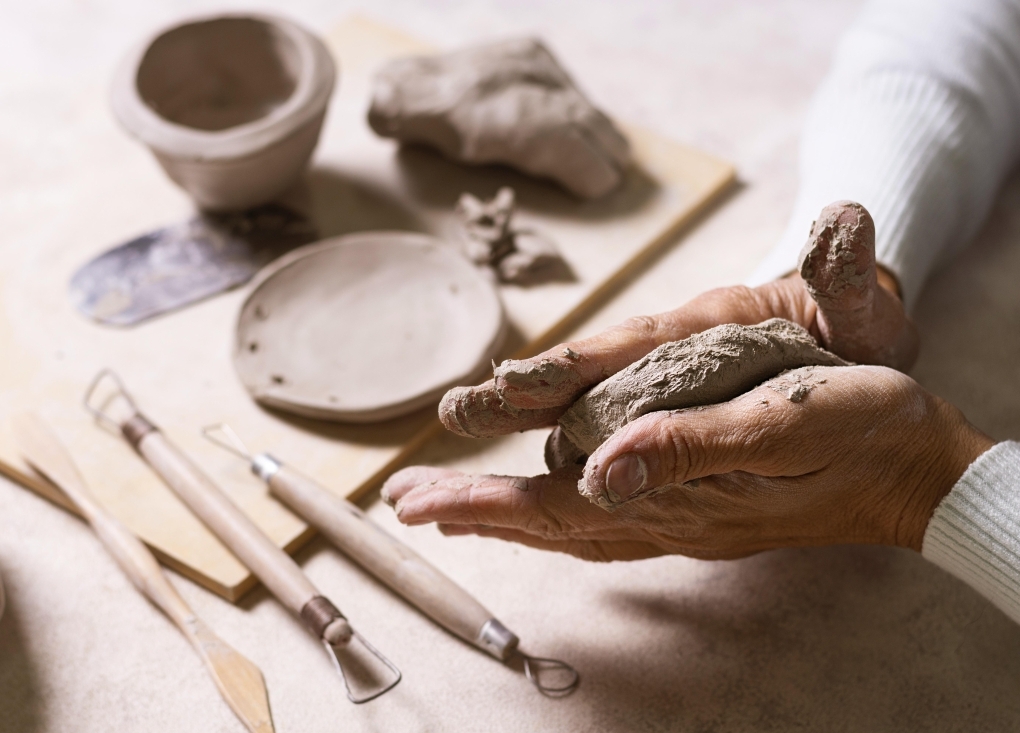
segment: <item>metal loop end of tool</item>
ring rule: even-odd
[[[580,676],[576,669],[560,660],[530,656],[517,649],[516,654],[522,658],[524,672],[527,679],[545,696],[555,698],[564,697],[572,693],[580,683]],[[563,675],[563,681],[555,684],[542,682],[542,677],[558,676]]]
[[[201,434],[210,442],[242,459],[249,462],[253,461],[253,456],[244,443],[233,429],[227,423],[219,423],[202,427]]]
[[[333,645],[324,639],[322,641],[344,683],[348,699],[355,704],[363,704],[381,696],[395,687],[402,680],[402,673],[394,664],[359,634],[352,630],[351,640],[342,645]],[[341,659],[341,655],[353,648],[356,644],[360,644],[373,656],[381,662],[393,675],[392,681],[385,685],[368,691],[360,695],[354,695],[344,664]],[[359,664],[359,672],[365,673],[364,665]]]
[[[136,450],[143,436],[158,429],[140,413],[132,397],[117,374],[108,367],[98,373],[87,389],[83,399],[84,406],[96,419],[100,425],[124,436]],[[130,411],[130,416],[120,422],[110,415],[108,409],[118,400],[122,400]],[[112,382],[113,387],[98,406],[95,401],[96,395],[104,381]]]
[[[268,482],[272,476],[278,472],[282,466],[280,462],[267,453],[253,455],[234,430],[226,422],[203,427],[201,431],[203,436],[213,444],[248,462],[253,473],[262,480]]]
[[[316,596],[301,609],[301,616],[308,628],[320,638],[344,683],[348,699],[353,703],[360,704],[370,701],[389,691],[401,681],[402,675],[398,668],[365,639],[350,627],[345,617],[328,599],[322,596]],[[387,684],[380,685],[376,682],[378,669],[372,669],[373,664],[369,659],[357,653],[361,646],[373,657],[384,665],[395,678]],[[364,681],[366,689],[363,693],[356,695],[352,688],[352,678],[356,681]],[[344,633],[331,643],[331,629],[341,626]]]

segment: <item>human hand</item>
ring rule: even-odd
[[[896,545],[918,550],[933,510],[966,469],[993,441],[969,424],[959,410],[928,392],[902,373],[884,367],[806,367],[776,378],[729,402],[702,408],[646,414],[618,431],[591,456],[583,470],[576,466],[535,477],[474,476],[443,469],[412,466],[391,476],[382,490],[404,524],[438,523],[443,533],[490,536],[594,560],[623,560],[675,553],[706,559],[727,559],[778,547],[857,543]],[[608,513],[578,494],[578,480],[593,483],[593,495],[608,485],[620,497],[649,493]],[[791,377],[814,386],[801,402],[793,403],[784,396]]]
[[[664,344],[727,323],[753,325],[779,316],[807,328],[823,347],[852,362],[885,365],[905,371],[916,358],[918,343],[916,329],[903,310],[893,278],[875,265],[874,225],[868,212],[858,204],[839,202],[824,209],[803,252],[800,274],[754,288],[738,286],[709,291],[675,310],[653,316],[633,318],[592,337],[559,345],[530,359],[506,361],[496,369],[494,379],[476,387],[458,387],[449,391],[440,405],[440,416],[446,428],[463,436],[483,438],[552,425],[580,394]]]

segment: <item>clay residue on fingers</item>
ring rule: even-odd
[[[810,294],[824,308],[855,309],[867,305],[874,296],[873,287],[877,287],[874,250],[875,226],[871,216],[861,204],[850,201],[839,201],[824,208],[812,227],[808,241],[800,255],[799,268]]]
[[[495,388],[504,402],[511,407],[533,409],[537,407],[552,404],[567,405],[590,384],[577,370],[582,359],[575,352],[571,352],[574,356],[543,357],[523,360],[506,360],[494,369]]]
[[[558,421],[568,439],[589,456],[618,429],[649,412],[678,409],[725,402],[788,369],[809,365],[843,366],[849,363],[820,347],[809,332],[798,325],[782,319],[773,319],[754,326],[725,324],[682,340],[662,345],[634,364],[602,382],[578,399]]]
[[[782,395],[792,402],[797,403],[803,401],[814,388],[827,382],[826,378],[822,376],[817,367],[809,366],[783,372],[774,378],[766,382],[764,386]]]
[[[850,201],[839,201],[824,208],[812,228],[809,239],[800,255],[799,269],[808,291],[818,306],[817,323],[823,342],[827,348],[853,361],[890,366],[899,369],[908,368],[916,358],[918,343],[916,329],[906,316],[898,296],[879,285],[875,253],[875,224],[863,205]]]
[[[482,385],[471,387],[455,387],[445,394],[439,406],[439,419],[448,430],[464,437],[481,438],[492,438],[515,432],[553,425],[562,412],[562,408],[530,410],[520,410],[509,407],[502,402],[491,380]]]

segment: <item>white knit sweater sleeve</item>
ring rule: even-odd
[[[1004,442],[994,446],[971,464],[952,490],[937,507],[923,538],[922,555],[980,592],[1014,620],[1020,624],[1020,443]]]
[[[870,3],[839,44],[833,67],[812,102],[801,143],[799,192],[785,234],[750,280],[756,285],[794,270],[814,218],[826,204],[842,199],[858,200],[870,211],[876,223],[878,261],[898,275],[908,309],[913,305],[931,269],[973,237],[990,209],[996,192],[1020,153],[1020,0],[877,0]]]

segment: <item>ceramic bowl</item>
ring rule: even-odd
[[[271,15],[216,15],[190,20],[159,32],[128,54],[116,72],[112,92],[112,108],[122,127],[149,147],[169,177],[189,193],[199,207],[209,210],[240,210],[271,201],[296,183],[305,168],[317,142],[336,77],[334,61],[320,38],[293,23]]]

